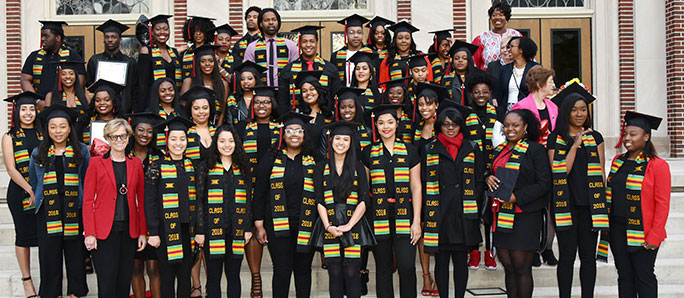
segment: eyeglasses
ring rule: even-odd
[[[109,135],[108,138],[112,141],[122,141],[128,138],[128,134],[120,134],[118,135]]]
[[[269,100],[265,100],[261,101],[254,101],[254,105],[257,106],[264,105],[262,106],[267,106],[272,104],[273,103]]]
[[[459,127],[459,125],[453,122],[446,123],[446,122],[442,124],[442,126],[448,129],[453,129]]]
[[[510,44],[506,46],[506,49],[510,49],[514,47],[518,47],[518,45],[517,45]]]
[[[304,132],[304,130],[302,129],[285,129],[285,133],[291,135],[302,135]]]

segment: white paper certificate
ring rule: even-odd
[[[110,143],[105,139],[104,134],[104,128],[107,122],[108,121],[100,121],[96,120],[91,122],[91,126],[90,130],[91,136],[91,140],[97,139],[96,138],[101,140],[108,144]]]
[[[99,60],[98,64],[96,76],[96,81],[102,79],[124,86],[126,85],[128,63],[124,62],[109,61]]]

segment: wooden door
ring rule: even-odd
[[[519,31],[522,35],[531,39],[539,46],[541,43],[541,36],[540,19],[513,19],[508,22],[507,27]],[[541,61],[543,52],[544,51],[538,50],[536,57],[536,61]]]
[[[95,30],[95,26],[89,25],[83,26],[64,26],[64,32],[66,37],[64,41],[66,45],[75,50],[81,55],[85,62],[95,53],[95,32],[100,32]]]

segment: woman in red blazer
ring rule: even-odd
[[[96,250],[93,254],[98,280],[98,297],[128,297],[129,293],[135,252],[144,249],[146,242],[146,222],[144,210],[144,179],[141,161],[134,157],[127,157],[125,151],[132,129],[124,119],[113,119],[104,126],[104,138],[110,142],[111,149],[107,154],[92,158],[86,174],[83,201],[83,217],[85,240],[85,245],[88,250]]]
[[[651,138],[651,129],[657,129],[662,119],[652,116],[629,111],[625,116],[626,126],[623,133],[622,142],[628,152],[616,156],[613,160],[606,188],[607,200],[610,206],[609,235],[603,235],[599,246],[598,257],[605,260],[607,256],[607,244],[605,240],[609,240],[618,273],[618,288],[620,297],[653,297],[657,297],[657,280],[653,270],[659,245],[666,239],[665,226],[669,212],[671,185],[669,166],[666,161],[657,157]]]

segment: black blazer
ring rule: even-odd
[[[498,99],[497,116],[498,120],[503,123],[503,120],[507,112],[508,88],[509,82],[513,73],[513,69],[514,63],[512,62],[501,67],[497,82],[497,86],[495,89],[494,98]],[[519,89],[518,100],[519,101],[529,95],[529,90],[525,83],[525,79],[529,69],[540,64],[534,61],[528,61],[525,67]]]

